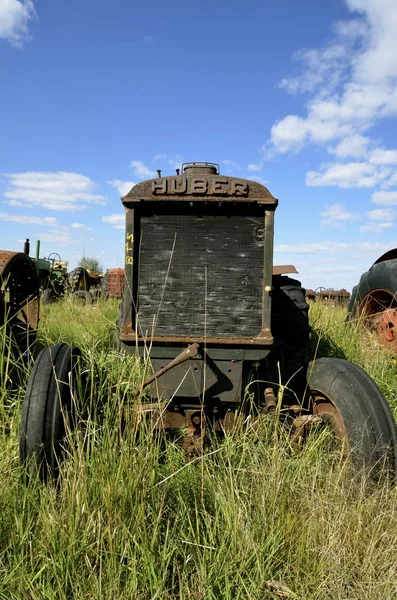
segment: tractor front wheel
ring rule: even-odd
[[[307,380],[310,392],[310,404],[313,414],[321,418],[325,426],[329,427],[335,436],[343,442],[354,467],[359,470],[363,469],[374,475],[387,471],[393,478],[397,473],[397,428],[389,406],[377,385],[367,373],[359,366],[343,359],[328,357],[310,362],[307,371]]]
[[[78,385],[79,364],[81,353],[77,347],[72,347],[64,343],[59,343],[43,349],[38,356],[33,368],[28,384],[23,407],[21,424],[19,448],[21,464],[37,470],[41,479],[45,481],[51,476],[56,476],[65,448],[66,432],[72,429],[75,419],[75,410],[76,392]]]

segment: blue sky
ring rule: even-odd
[[[396,219],[397,215],[397,0],[337,0],[327,3],[313,0],[266,2],[255,0],[193,3],[153,0],[142,3],[125,0],[107,1],[0,0],[0,248],[19,250],[25,237],[42,240],[42,255],[57,252],[74,267],[83,253],[99,258],[106,268],[123,266],[123,211],[120,198],[134,183],[154,175],[157,168],[170,175],[182,161],[211,161],[220,163],[222,173],[262,181],[281,202],[276,212],[275,264],[295,264],[305,287],[353,287],[361,274],[386,250],[397,247]]]

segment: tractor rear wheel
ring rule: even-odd
[[[39,283],[35,266],[32,260],[24,253],[0,251],[0,326],[5,325],[8,333],[22,353],[26,352],[35,340],[39,318]]]
[[[88,274],[85,269],[81,267],[77,267],[69,273],[69,281],[70,291],[72,294],[77,291],[82,290],[88,290],[89,286],[89,278]]]
[[[276,342],[280,342],[290,347],[302,347],[308,342],[311,329],[309,323],[308,313],[309,307],[305,299],[305,290],[299,281],[285,276],[278,275],[273,277],[271,328],[273,334]]]
[[[392,259],[375,264],[361,276],[360,281],[354,288],[348,307],[348,315],[346,321],[351,322],[361,322],[366,330],[375,336],[380,346],[393,353],[397,353],[397,259]]]
[[[81,290],[74,292],[72,295],[73,299],[80,301],[83,304],[92,304],[93,302],[93,298],[92,294],[88,291],[82,290]]]
[[[309,363],[307,371],[307,380],[310,392],[310,403],[313,414],[321,418],[323,424],[329,427],[337,439],[342,440],[355,468],[367,471],[376,476],[386,471],[394,478],[397,473],[397,428],[389,406],[377,385],[367,373],[359,366],[343,359],[330,357],[318,359]]]
[[[51,476],[56,477],[65,448],[65,439],[67,431],[73,429],[76,414],[75,407],[77,383],[81,353],[77,347],[72,347],[64,343],[60,343],[43,349],[38,356],[33,368],[26,391],[22,414],[19,447],[21,464],[29,469],[34,468],[44,482]]]

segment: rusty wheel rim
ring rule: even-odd
[[[333,447],[338,448],[343,444],[347,445],[348,442],[347,433],[342,416],[330,398],[323,392],[319,390],[311,389],[310,393],[313,407],[313,415],[320,417],[324,428],[328,429],[332,433],[333,443]]]
[[[393,353],[397,353],[397,302],[396,297],[386,290],[380,289],[372,291],[364,297],[359,308],[359,314],[362,319],[365,329],[377,339],[377,341],[382,348]]]

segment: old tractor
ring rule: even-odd
[[[381,348],[385,349],[393,354],[397,353],[397,249],[392,249],[387,252],[377,259],[367,272],[362,274],[359,282],[353,289],[348,308],[347,322],[353,325],[362,325],[364,330],[377,340]]]
[[[39,320],[39,283],[34,263],[26,253],[0,250],[0,327],[7,335],[18,352],[24,355],[28,352],[36,338],[37,328]]]
[[[397,439],[396,426],[388,405],[374,381],[360,367],[345,360],[329,357],[307,362],[305,352],[310,333],[305,292],[299,281],[288,276],[297,271],[291,266],[273,266],[274,215],[278,202],[267,188],[257,182],[221,175],[218,165],[210,163],[187,163],[173,175],[144,181],[134,186],[122,200],[126,213],[125,262],[125,287],[117,323],[118,335],[122,353],[119,360],[127,360],[126,354],[141,356],[150,374],[132,394],[130,406],[136,419],[148,419],[153,429],[179,433],[187,456],[202,453],[211,433],[222,436],[235,431],[251,414],[272,413],[285,422],[295,434],[313,426],[328,428],[348,452],[356,468],[370,470],[380,465],[395,474],[397,462]],[[20,457],[24,465],[33,457],[39,461],[43,478],[56,471],[63,450],[64,420],[74,404],[77,395],[76,368],[81,354],[78,348],[61,343],[43,350],[35,363],[25,397],[20,436]]]

